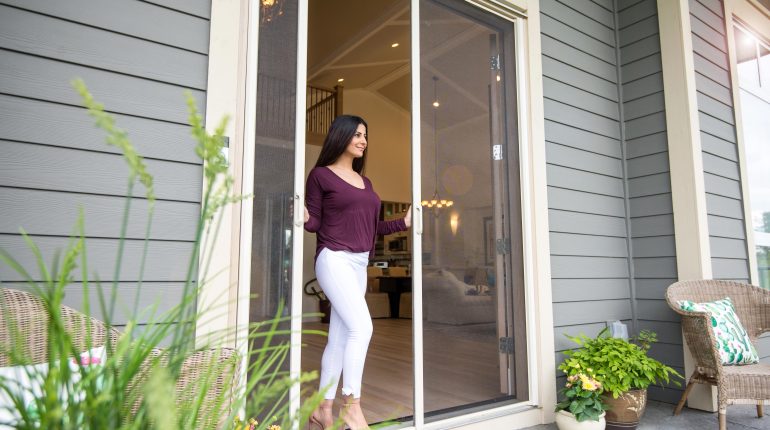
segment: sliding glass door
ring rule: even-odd
[[[374,261],[387,265],[370,268],[366,300],[376,319],[364,373],[362,407],[371,421],[395,419],[420,429],[428,422],[529,399],[524,286],[515,56],[516,20],[513,12],[493,1],[423,0],[368,2],[335,0],[333,10],[354,14],[357,22],[308,0],[300,0],[260,26],[259,73],[260,115],[267,115],[257,137],[257,166],[279,162],[284,176],[294,175],[293,193],[266,177],[276,170],[261,174],[263,209],[255,208],[255,223],[274,220],[254,234],[254,253],[271,265],[254,274],[252,292],[262,295],[252,303],[252,314],[274,311],[274,299],[289,299],[295,323],[301,314],[302,284],[313,284],[313,240],[302,242],[301,202],[304,197],[304,180],[319,151],[323,136],[314,129],[290,121],[275,129],[275,120],[293,116],[281,100],[295,105],[293,117],[302,122],[316,103],[304,94],[305,87],[339,88],[340,113],[363,115],[369,123],[369,148],[366,174],[384,199],[395,203],[383,206],[381,218],[397,217],[410,197],[414,215],[410,241],[405,235],[376,241]],[[319,370],[325,339],[294,335],[291,363],[291,373]],[[297,59],[297,73],[288,73],[293,61],[263,58],[263,40],[268,42],[265,53],[290,47]],[[303,328],[329,329],[322,321],[304,320]],[[305,312],[315,312],[317,303],[312,298]],[[285,164],[284,153],[294,158],[293,166]],[[281,144],[284,136],[294,142],[291,148]],[[290,43],[296,33],[299,42],[295,49]],[[267,40],[274,34],[282,43]],[[290,17],[300,24],[293,29]]]

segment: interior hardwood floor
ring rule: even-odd
[[[424,337],[424,362],[425,408],[427,412],[470,404],[504,396],[500,391],[497,344],[493,326],[462,326],[432,325],[426,323]],[[367,358],[362,389],[362,407],[370,423],[391,420],[412,415],[413,394],[412,341],[412,319],[375,319],[373,336]],[[302,362],[303,371],[319,370],[322,352],[327,338],[317,335],[303,335]],[[320,323],[305,323],[303,329],[327,330],[328,325]],[[339,404],[339,400],[335,406],[335,415]]]

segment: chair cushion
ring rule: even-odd
[[[46,394],[44,386],[49,369],[49,363],[45,362],[41,364],[0,367],[0,420],[0,428],[7,428],[3,424],[19,425],[22,418],[18,408],[23,406],[27,415],[33,417],[37,416],[37,404],[36,399],[42,398]],[[80,402],[84,396],[79,390],[83,387],[79,382],[82,377],[78,364],[82,364],[86,373],[97,367],[102,367],[106,358],[105,347],[101,346],[82,353],[79,359],[73,357],[68,361],[71,373],[71,382],[74,388],[73,393]],[[66,409],[66,393],[62,393],[63,396],[60,400]],[[98,387],[101,388],[101,380],[97,380]],[[16,405],[15,401],[19,401],[20,405]]]
[[[711,323],[716,339],[717,347],[722,363],[727,365],[734,364],[750,364],[759,362],[758,354],[747,333],[740,321],[730,298],[726,298],[712,302],[696,303],[686,300],[681,300],[677,302],[680,308],[685,311],[696,312],[708,312],[711,317]]]

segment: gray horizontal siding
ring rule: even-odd
[[[594,336],[605,326],[607,320],[632,320],[632,312],[622,145],[621,140],[621,114],[617,84],[618,74],[614,9],[611,1],[597,3],[574,0],[543,0],[541,4],[545,129],[554,325],[557,364],[563,360],[563,350],[575,347],[565,336],[583,334]],[[561,375],[557,374],[557,384],[561,383]]]
[[[185,14],[148,2],[116,0],[69,0],[65,2],[51,2],[47,0],[3,0],[3,3],[27,10],[49,15],[92,27],[99,28],[203,54],[207,54],[209,47],[209,23],[208,16],[198,17]],[[200,6],[208,8],[208,1],[199,1]],[[188,0],[184,3],[195,3]],[[141,16],[141,20],[134,19]]]
[[[145,267],[145,279],[149,282],[184,282],[188,267],[189,257],[193,250],[193,244],[189,242],[163,241],[153,241],[149,244]],[[109,280],[115,271],[118,241],[113,239],[86,238],[86,250],[88,257],[88,270],[90,281]],[[42,279],[32,252],[21,236],[0,234],[0,246],[12,255],[23,267],[27,268],[33,280],[38,281]],[[138,240],[127,240],[125,244],[121,273],[121,282],[136,282],[139,278],[139,271],[144,241]],[[67,245],[69,237],[30,236],[40,249],[45,262],[52,262],[56,250],[63,250]],[[15,272],[5,264],[0,269],[0,277],[4,282],[13,281],[23,281],[24,277]],[[72,273],[74,282],[82,279],[82,272],[77,270]]]
[[[202,190],[201,160],[194,153],[183,92],[190,91],[204,115],[208,63],[210,0],[162,0],[143,2],[76,0],[67,3],[38,0],[0,0],[0,154],[0,246],[14,256],[36,281],[42,279],[33,256],[18,231],[23,227],[40,249],[47,264],[67,245],[81,209],[84,216],[89,278],[110,285],[115,272],[116,256],[129,172],[119,149],[105,144],[105,133],[95,128],[70,83],[76,76],[83,79],[97,100],[116,118],[116,125],[126,131],[154,178],[156,201],[139,303],[141,309],[157,306],[157,312],[166,312],[179,303],[192,252]],[[136,185],[117,290],[119,307],[113,321],[120,326],[136,315],[140,324],[148,322],[149,314],[131,315],[137,287],[147,224],[147,203],[142,186]],[[19,282],[24,278],[5,265],[0,265],[0,281],[5,287],[28,289]],[[66,287],[65,304],[82,308],[83,287],[76,283]],[[105,317],[95,308],[95,289],[90,298],[97,319]],[[81,280],[82,271],[73,272],[74,281]]]
[[[67,77],[79,77],[86,82],[91,92],[101,95],[99,101],[105,105],[107,110],[112,112],[182,124],[186,125],[188,115],[183,89],[176,85],[162,83],[117,73],[104,71],[35,56],[6,51],[1,53],[4,59],[4,65],[0,72],[0,92],[7,95],[75,106],[80,106],[80,97],[73,90]],[[191,93],[199,106],[204,106],[205,92],[192,89]]]
[[[593,214],[551,209],[549,212],[549,225],[551,232],[568,233],[573,233],[585,235],[626,237],[626,227],[624,218]]]
[[[166,7],[170,9],[203,18],[209,19],[211,12],[211,0],[144,0],[144,1]]]
[[[36,13],[0,5],[0,48],[17,51],[91,67],[103,69],[179,85],[184,87],[206,90],[206,81],[207,55],[200,54],[113,32],[109,30],[95,28]]]
[[[0,150],[4,154],[0,161],[0,171],[2,171],[2,185],[14,187],[119,196],[125,195],[127,189],[129,169],[122,156],[114,154],[107,154],[60,147],[52,147],[0,140]],[[160,199],[194,202],[199,202],[202,188],[201,168],[197,165],[156,160],[146,160],[147,169],[154,177],[155,194]],[[139,184],[134,187],[136,196],[143,196],[145,192],[144,187]]]
[[[677,274],[669,159],[666,127],[659,34],[656,1],[643,0],[619,11],[620,23],[619,29],[621,68],[621,86],[623,97],[627,181],[635,315],[635,330],[649,329],[657,332],[675,330],[680,333],[677,316],[668,307],[664,299],[666,287],[677,280]],[[683,366],[682,339],[662,339],[650,353],[669,366]],[[650,389],[651,399],[670,401],[671,397]],[[663,390],[676,393],[672,398],[679,398],[680,390]]]
[[[0,137],[8,140],[28,143],[79,149],[98,152],[118,154],[120,149],[104,144],[104,133],[90,122],[82,120],[85,114],[82,108],[52,102],[0,95],[0,115],[4,120],[0,122]],[[137,151],[146,158],[200,164],[201,160],[191,149],[193,144],[190,140],[190,126],[119,114],[114,114],[117,124],[126,130],[130,130],[130,138]]]
[[[546,116],[545,125],[545,136],[547,142],[559,143],[564,146],[569,146],[584,151],[593,152],[611,157],[621,158],[621,150],[618,140],[565,125],[559,122],[560,118],[554,118],[551,120]]]
[[[629,280],[624,278],[613,279],[555,279],[552,281],[553,297],[554,302],[596,301],[603,300],[610,300],[629,299],[630,295]]]
[[[124,198],[119,196],[90,195],[79,193],[65,193],[47,190],[0,187],[0,233],[7,234],[19,233],[19,227],[23,226],[26,232],[33,235],[55,236],[72,230],[82,209],[85,222],[85,233],[86,237],[116,238],[119,232],[123,213]],[[200,209],[198,202],[156,201],[150,238],[156,240],[188,241],[194,237],[197,219]],[[148,202],[143,199],[137,199],[131,204],[130,221],[126,234],[126,238],[143,239],[146,231],[148,215]],[[55,217],[50,216],[51,212],[57,213]]]
[[[125,326],[132,317],[136,324],[145,324],[151,321],[158,321],[162,314],[171,311],[183,295],[184,283],[144,282],[140,289],[137,283],[122,282],[117,284],[116,293],[116,304],[115,311],[112,315],[112,323],[117,326]],[[73,284],[65,287],[65,294],[62,303],[73,308],[82,308],[85,298],[83,284]],[[88,298],[92,317],[102,320],[106,319],[99,303],[99,288],[95,283],[88,286],[89,293]],[[34,289],[27,284],[13,282],[4,284],[5,287],[35,293]],[[102,292],[107,304],[111,299],[112,284],[102,284]],[[138,308],[143,312],[134,312],[133,307],[138,294]]]

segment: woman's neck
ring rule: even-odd
[[[341,170],[353,171],[353,157],[346,154],[342,154],[335,162],[331,164],[331,166]]]

